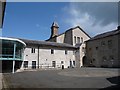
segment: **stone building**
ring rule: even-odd
[[[59,27],[57,23],[55,22],[54,21],[51,27],[51,37],[47,40],[46,41],[32,40],[17,38],[5,38],[8,40],[12,40],[9,42],[14,42],[11,45],[11,50],[13,50],[15,52],[14,55],[15,56],[17,53],[12,49],[16,49],[14,47],[15,41],[13,40],[17,40],[22,42],[25,43],[25,48],[24,46],[21,52],[20,52],[23,56],[22,55],[23,59],[22,57],[19,62],[19,59],[17,63],[19,65],[21,65],[21,69],[25,69],[48,68],[67,68],[76,67],[80,67],[84,64],[82,64],[82,59],[85,54],[85,44],[84,42],[89,39],[90,39],[90,36],[86,33],[78,26],[69,29],[63,33],[62,34],[58,34],[58,29]],[[7,55],[1,54],[0,60],[2,60],[4,56],[7,57],[8,61],[13,60],[10,62],[14,62],[10,65],[12,65],[13,72],[14,72],[16,65],[15,57],[14,59],[12,55],[12,59],[8,56],[11,56],[11,55]],[[9,47],[9,43],[5,42],[6,47],[5,48]],[[0,38],[0,39],[4,40],[4,38]],[[5,51],[3,50],[2,50],[2,53]],[[4,44],[4,42],[1,43]],[[5,63],[8,64],[10,63]],[[22,61],[22,65],[21,63]],[[6,64],[5,66],[7,66]]]
[[[120,56],[118,55],[120,51],[119,43],[120,41],[120,26],[117,26],[119,27],[115,30],[111,31],[101,34],[98,35],[94,37],[87,41],[86,42],[86,57],[84,57],[84,66],[88,66],[103,67],[120,67]]]
[[[85,43],[84,42],[90,39],[90,37],[83,29],[78,26],[77,26],[73,28],[68,29],[68,30],[61,34],[58,34],[58,29],[59,27],[57,23],[55,22],[54,21],[51,27],[51,37],[47,40],[45,41],[48,41],[60,43],[65,43],[70,44],[70,45],[79,47],[79,50],[76,54],[76,59],[80,62],[79,65],[80,67],[83,66],[82,59],[84,55],[85,57],[85,51],[84,53],[85,49]]]
[[[76,67],[76,63],[79,63],[76,60],[76,58],[74,52],[78,50],[77,47],[75,47],[71,45],[63,43],[48,42],[44,41],[29,40],[23,39],[19,39],[26,43],[27,46],[26,47],[24,53],[24,57],[23,68],[60,68],[64,67],[65,68],[72,67]]]
[[[79,26],[72,28],[71,28],[65,32],[61,34],[58,34],[58,29],[59,27],[57,23],[55,22],[54,21],[51,27],[51,35],[49,39],[45,41],[30,40],[24,39],[19,39],[21,40],[27,44],[27,45],[24,52],[24,62],[22,67],[25,68],[60,68],[65,67],[63,68],[76,67],[81,67],[82,65],[82,59],[85,54],[84,53],[85,45],[84,41],[88,40],[90,37],[89,35],[82,30]]]

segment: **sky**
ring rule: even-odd
[[[114,30],[117,28],[118,24],[118,3],[116,2],[7,2],[6,7],[4,21],[3,29],[2,32],[2,36],[7,37],[13,37],[30,39],[37,40],[44,40],[49,39],[49,38],[51,34],[51,26],[53,22],[54,21],[56,21],[58,23],[59,27],[59,34],[64,32],[70,28],[77,26],[79,26],[87,33],[92,37],[98,34],[113,30]]]

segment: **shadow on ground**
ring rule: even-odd
[[[115,84],[117,85],[113,85],[105,88],[99,89],[102,90],[115,88],[120,88],[120,76],[115,76],[117,77],[106,78],[110,83]]]

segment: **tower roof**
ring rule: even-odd
[[[58,23],[54,21],[55,22],[53,22],[51,27],[55,27],[59,28]]]

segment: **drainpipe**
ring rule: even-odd
[[[38,47],[38,70],[39,68],[39,45]]]
[[[14,47],[13,58],[13,64],[12,73],[16,72],[15,71],[15,57],[16,47],[16,43],[14,43]]]

